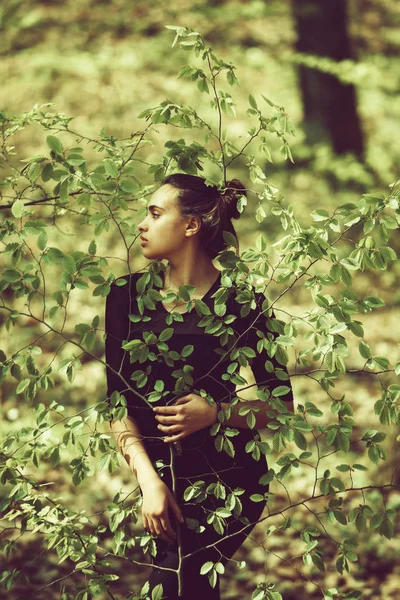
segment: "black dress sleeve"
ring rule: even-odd
[[[259,343],[262,338],[257,334],[257,330],[272,342],[279,336],[278,332],[272,330],[269,326],[273,321],[276,321],[274,313],[268,318],[262,312],[262,305],[265,298],[262,294],[256,294],[257,309],[251,312],[248,317],[249,320],[248,325],[249,329],[245,338],[245,345],[252,348],[256,355],[251,361],[250,364],[256,383],[258,387],[267,387],[271,394],[274,389],[283,386],[290,389],[285,392],[278,398],[286,403],[293,404],[293,399],[292,389],[287,369],[285,365],[278,361],[276,355],[272,355],[264,348],[258,350]]]
[[[130,323],[129,319],[130,307],[130,299],[129,282],[121,287],[114,283],[111,286],[110,292],[106,299],[105,322],[105,330],[106,334],[105,343],[106,370],[107,384],[107,401],[116,390],[122,394],[128,389],[126,385],[121,377],[129,364],[129,354],[122,349],[122,342],[128,339]]]

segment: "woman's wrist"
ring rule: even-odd
[[[146,451],[144,449],[143,452],[138,453],[135,457],[135,460],[133,466],[136,477],[141,488],[148,482],[154,481],[159,479],[158,473],[154,468],[152,463]]]
[[[140,487],[142,490],[147,487],[159,482],[160,478],[157,472],[153,468],[145,471],[136,472],[136,476]]]
[[[144,494],[147,490],[150,494],[150,492],[154,491],[155,487],[161,485],[159,484],[164,484],[157,472],[153,471],[152,473],[150,472],[145,476],[138,478],[138,483],[141,490]]]

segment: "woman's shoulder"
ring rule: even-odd
[[[248,282],[242,282],[238,283],[236,282],[229,288],[229,292],[227,302],[227,308],[229,308],[233,314],[239,317],[244,315],[249,312],[253,313],[260,312],[265,309],[266,296],[264,294],[257,290],[255,286]]]
[[[144,272],[136,272],[132,273],[128,273],[120,276],[113,280],[112,285],[114,287],[127,289],[131,287],[135,288],[137,282],[142,276]]]
[[[113,299],[116,299],[120,301],[127,300],[133,296],[131,295],[136,295],[136,285],[142,273],[129,273],[118,277],[111,283],[109,296]]]
[[[148,269],[120,276],[112,282],[110,292],[113,298],[131,301],[150,290],[155,289],[157,290],[162,287],[163,280],[158,273]]]
[[[227,313],[236,316],[234,324],[235,329],[240,332],[249,329],[260,329],[276,332],[281,330],[281,322],[276,317],[275,312],[271,304],[271,300],[260,289],[248,282],[242,285],[232,285],[227,302]]]

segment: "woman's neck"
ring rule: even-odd
[[[213,265],[212,260],[208,257],[199,257],[195,262],[183,259],[177,263],[170,262],[166,271],[164,283],[164,289],[171,289],[177,291],[181,285],[193,285],[196,289],[195,295],[202,296],[212,285],[215,281],[220,271]]]

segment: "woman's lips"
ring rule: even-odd
[[[140,240],[141,238],[141,244],[139,245],[143,246],[149,241],[145,238],[141,237]]]

